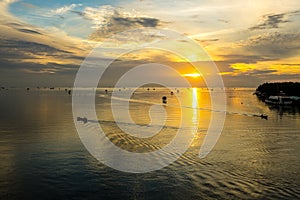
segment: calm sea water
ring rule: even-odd
[[[196,115],[199,120],[198,131],[191,146],[183,156],[175,162],[167,167],[157,171],[143,174],[134,174],[121,172],[110,168],[97,161],[85,148],[79,138],[74,125],[72,114],[72,98],[63,90],[0,90],[0,199],[181,199],[300,199],[300,110],[293,108],[270,108],[260,101],[253,95],[254,89],[227,89],[227,116],[222,134],[216,146],[208,156],[202,159],[198,158],[199,149],[206,134],[212,111],[195,109],[195,98],[197,102],[197,107],[204,108],[210,108],[210,101],[209,90],[199,88],[197,89],[180,89],[178,96],[190,109],[181,111],[191,113],[191,118]],[[179,106],[166,106],[168,118],[162,134],[147,140],[141,140],[127,136],[120,131],[113,120],[110,109],[110,94],[105,94],[104,89],[99,89],[96,101],[98,120],[112,142],[124,149],[138,152],[151,151],[162,147],[171,140],[179,126],[181,112]],[[148,90],[146,88],[136,91],[132,98],[136,100],[131,102],[130,109],[133,120],[139,124],[147,124],[149,120],[148,110],[150,105],[142,101],[160,102],[163,95],[168,96],[168,105],[178,105],[175,96],[170,95],[170,91],[158,88]],[[270,119],[264,120],[252,115],[256,113],[267,113]],[[122,89],[118,92],[121,97],[129,89]]]

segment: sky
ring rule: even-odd
[[[300,81],[300,1],[296,0],[258,0],[245,1],[231,0],[160,1],[136,0],[115,1],[77,0],[51,0],[47,1],[33,0],[0,0],[0,85],[14,87],[41,86],[72,86],[77,72],[81,64],[94,48],[109,40],[115,48],[129,48],[133,41],[129,41],[130,35],[126,35],[126,41],[110,40],[115,34],[133,29],[150,28],[164,29],[178,32],[193,40],[204,49],[217,66],[226,87],[255,87],[264,82],[285,81]],[[110,80],[119,78],[121,73],[137,65],[152,62],[167,64],[172,66],[192,82],[200,82],[201,76],[196,75],[189,63],[170,52],[147,49],[133,52],[124,55],[112,64],[113,71],[107,73],[103,83],[110,86]],[[135,37],[135,43],[141,44],[158,38],[161,36],[144,37]],[[192,62],[203,62],[199,56],[193,54],[192,50],[186,50],[191,52]],[[113,50],[101,56],[105,59],[114,54]],[[169,74],[158,74],[163,77]]]

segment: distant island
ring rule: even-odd
[[[272,83],[264,83],[258,86],[255,93],[259,99],[269,104],[284,105],[300,105],[300,83],[298,82],[276,82]]]

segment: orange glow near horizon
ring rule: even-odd
[[[188,74],[184,74],[181,76],[187,77],[191,77],[196,78],[201,76],[201,74],[197,73],[190,73]]]

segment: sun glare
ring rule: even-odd
[[[184,77],[194,77],[194,78],[202,76],[198,73],[191,73],[189,74],[183,74]]]

